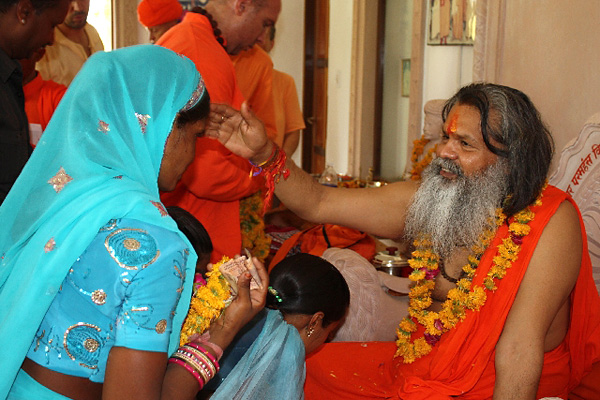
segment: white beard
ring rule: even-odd
[[[478,243],[480,236],[486,228],[495,229],[495,211],[501,204],[507,194],[507,162],[501,158],[494,164],[470,177],[465,176],[459,166],[453,161],[437,157],[423,172],[423,180],[408,209],[405,227],[405,237],[411,241],[428,235],[433,243],[433,249],[442,259],[447,257],[458,247],[471,247]],[[442,167],[458,175],[454,180],[450,180],[439,174]]]

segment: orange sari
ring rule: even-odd
[[[498,285],[498,291],[488,293],[487,301],[479,312],[467,311],[467,317],[452,330],[444,334],[431,353],[410,364],[404,364],[401,359],[394,359],[395,343],[329,343],[307,360],[306,399],[398,399],[423,400],[449,399],[453,396],[469,399],[484,399],[493,397],[495,378],[494,358],[496,345],[524,274],[544,228],[562,201],[567,200],[574,204],[573,200],[555,187],[548,186],[542,197],[542,206],[531,208],[536,216],[530,223],[531,231],[524,239],[518,258]],[[600,300],[592,278],[587,242],[584,242],[582,263],[578,279],[571,295],[571,320],[568,332],[562,344],[546,354],[537,397],[558,396],[565,398],[600,359]],[[499,242],[508,234],[506,223],[498,231],[481,260],[472,284],[481,285],[491,265]],[[586,236],[580,216],[583,238]]]

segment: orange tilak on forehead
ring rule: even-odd
[[[457,121],[459,116],[459,112],[455,112],[449,122],[447,129],[447,133],[448,135],[456,133],[457,129]]]

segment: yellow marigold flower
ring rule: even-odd
[[[427,266],[427,262],[426,261],[421,259],[412,258],[408,260],[408,262],[410,267],[416,270]]]
[[[506,268],[505,268],[498,266],[493,266],[488,275],[490,275],[494,277],[495,278],[502,279],[506,274]]]
[[[467,294],[463,291],[456,288],[454,288],[449,291],[447,295],[448,299],[454,300],[456,302],[464,303],[467,297]]]
[[[409,297],[413,298],[417,298],[430,295],[429,294],[429,290],[430,290],[428,286],[422,283],[419,283],[414,286],[411,290],[409,294]]]
[[[438,259],[439,261],[439,257],[430,250],[426,250],[424,251],[423,252],[423,257],[428,259],[430,260],[434,260],[437,262]]]
[[[418,338],[413,342],[415,355],[419,358],[431,352],[432,347],[426,342],[424,338]]]
[[[411,351],[412,349],[412,345],[410,345],[406,344],[402,345],[399,344],[397,350],[395,354],[395,357],[402,357],[402,359],[403,363],[408,364],[413,363],[415,360],[414,351]],[[408,346],[409,347],[410,346],[410,350],[409,350]]]
[[[463,291],[464,292],[469,291],[471,287],[471,282],[469,279],[463,278],[464,279],[460,279],[457,283],[457,288]]]
[[[409,279],[413,281],[417,281],[421,280],[425,278],[425,272],[419,269],[415,269],[409,276]]]
[[[492,278],[488,277],[484,278],[484,285],[486,288],[487,289],[491,291],[495,291],[497,288]]]
[[[411,299],[411,306],[421,310],[427,309],[432,303],[432,299],[429,297],[424,299],[420,298],[415,298]]]
[[[527,208],[514,215],[515,216],[515,220],[521,223],[527,223],[531,221],[534,218],[535,214],[528,208]]]
[[[528,235],[531,229],[529,225],[516,222],[515,222],[511,224],[510,224],[509,228],[510,232],[511,232],[518,236],[524,236]]]
[[[482,287],[474,287],[472,292],[470,292],[467,307],[472,310],[477,310],[486,303],[487,295]]]
[[[446,329],[451,329],[460,321],[460,317],[454,313],[453,307],[451,301],[446,301],[443,308],[439,314],[439,318],[443,324]]]
[[[416,324],[409,318],[404,318],[404,319],[400,321],[399,328],[401,331],[409,333],[416,332],[417,328]]]
[[[439,319],[438,317],[439,317],[438,313],[432,312],[433,313],[429,313],[420,321],[426,329],[426,332],[433,335],[440,335],[443,333],[441,330],[437,329],[435,325],[435,321]]]

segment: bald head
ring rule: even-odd
[[[207,4],[206,9],[217,23],[227,44],[226,49],[229,54],[234,55],[251,48],[255,44],[259,43],[265,29],[275,24],[279,15],[281,8],[281,0],[212,0]]]

